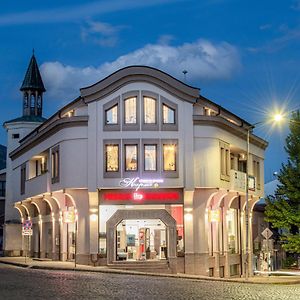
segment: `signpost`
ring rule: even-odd
[[[265,228],[262,233],[261,233],[266,240],[266,250],[267,258],[266,256],[267,260],[267,271],[271,271],[269,270],[270,268],[270,256],[269,241],[270,237],[274,234],[273,233],[269,228]]]
[[[27,248],[26,246],[26,242],[25,245],[25,264],[27,260],[27,255],[30,250],[30,243],[31,237],[33,234],[32,225],[32,221],[30,220],[25,220],[22,224],[22,236],[24,236],[24,240],[26,235],[27,237]]]
[[[74,223],[75,229],[74,236],[75,234],[74,252],[74,265],[76,269],[77,260],[76,262],[77,246],[77,219],[76,212],[73,210],[67,210],[63,212],[63,222],[68,224],[70,223]],[[68,232],[68,229],[67,230]]]

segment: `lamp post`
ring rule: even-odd
[[[250,134],[257,125],[264,123],[264,121],[260,121],[251,125],[246,128],[247,132],[247,150],[246,177],[246,182],[245,189],[246,187],[245,196],[245,200],[246,204],[245,211],[245,220],[246,234],[245,255],[245,279],[248,280],[249,276],[249,256],[250,258],[249,251],[249,167],[250,145]],[[283,118],[282,114],[277,114],[273,116],[272,120],[275,124],[276,123],[280,122]]]

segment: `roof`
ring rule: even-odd
[[[35,122],[42,123],[46,121],[47,119],[41,116],[30,115],[28,116],[24,116],[10,120],[5,122],[4,124],[10,123],[25,122]]]
[[[43,83],[35,56],[33,54],[30,61],[28,68],[23,81],[22,85],[20,89],[22,91],[29,89],[33,89],[38,90],[44,92],[46,91]]]

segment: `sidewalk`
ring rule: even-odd
[[[300,271],[296,271],[292,272],[288,271],[279,271],[273,272],[269,277],[268,274],[258,275],[249,278],[247,281],[243,278],[216,278],[197,275],[179,274],[162,274],[123,270],[113,269],[106,267],[107,266],[98,267],[83,265],[77,265],[75,269],[74,262],[65,262],[46,260],[34,260],[27,258],[25,263],[25,257],[0,257],[0,263],[12,265],[25,268],[37,269],[52,270],[77,271],[111,273],[117,274],[138,275],[178,278],[198,280],[206,280],[228,282],[250,283],[259,284],[300,284]]]

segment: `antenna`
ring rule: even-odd
[[[184,75],[184,81],[186,84],[186,74],[189,72],[187,70],[183,70],[182,72]]]

